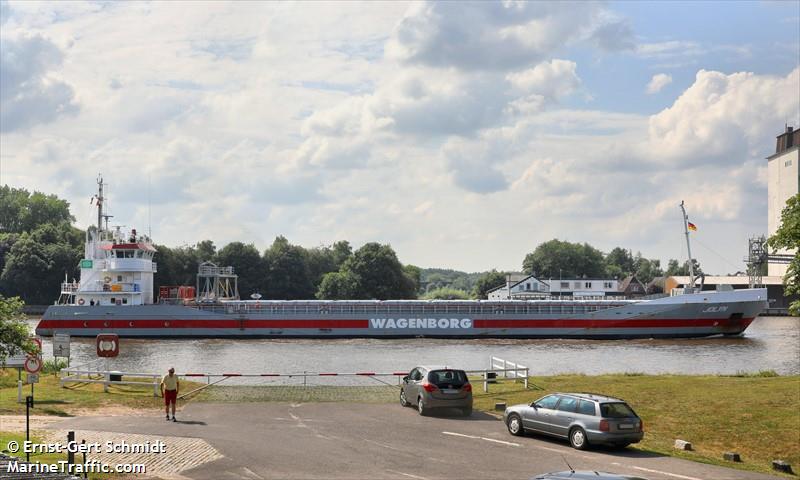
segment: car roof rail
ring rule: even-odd
[[[609,399],[622,400],[620,399],[606,394],[602,394],[590,392],[578,392],[577,395],[587,395],[591,397],[603,397]]]

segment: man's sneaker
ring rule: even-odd
[[[169,421],[170,419],[169,415],[166,415],[166,421]]]
[[[172,420],[173,422],[177,422],[177,420],[173,415]]]

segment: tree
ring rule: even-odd
[[[267,274],[262,287],[267,298],[274,299],[309,299],[314,297],[314,289],[311,275],[306,260],[306,251],[298,246],[291,245],[285,237],[279,236],[275,240],[270,248],[265,251],[263,258]]]
[[[37,242],[27,233],[23,233],[8,253],[5,267],[0,278],[0,291],[7,296],[23,296],[30,304],[50,304],[57,296],[59,291],[48,291],[47,278],[53,264],[44,245]]]
[[[670,259],[668,263],[667,269],[665,273],[666,276],[686,276],[690,275],[689,260],[685,261],[682,265],[675,259]],[[697,260],[693,258],[694,273],[696,277],[700,276],[703,273]]]
[[[203,240],[205,241],[198,242],[195,247],[197,258],[200,263],[207,261],[214,261],[216,256],[216,247],[212,240]]]
[[[499,272],[494,269],[481,275],[476,282],[473,292],[473,296],[478,299],[487,299],[487,292],[506,283],[506,272]]]
[[[421,284],[421,269],[418,267],[410,264],[404,266],[403,269],[407,277],[411,279],[414,285],[414,291],[418,293],[420,292]]]
[[[22,312],[22,308],[24,304],[19,297],[6,298],[0,295],[0,364],[4,363],[8,357],[25,352],[29,352],[33,351],[35,345],[30,339],[29,329]]]
[[[26,189],[16,189],[4,185],[0,190],[0,232],[7,233],[16,233],[29,232],[41,225],[51,223],[55,224],[63,222],[71,223],[74,219],[69,211],[69,203],[53,195],[48,195],[38,192],[31,194]]]
[[[232,266],[235,272],[238,276],[238,288],[241,298],[248,299],[254,293],[261,293],[267,273],[265,265],[261,255],[255,245],[251,244],[244,244],[241,242],[233,242],[220,249],[216,255],[215,262],[220,266]],[[203,248],[207,249],[207,245]]]
[[[782,211],[781,218],[781,224],[775,233],[769,239],[767,244],[774,249],[790,249],[796,251],[792,260],[791,260],[783,280],[785,288],[784,295],[800,295],[800,193],[787,200],[786,205]],[[789,307],[790,314],[800,316],[800,300],[794,300]]]
[[[640,281],[646,285],[656,277],[662,276],[664,273],[660,266],[660,260],[643,258],[640,253],[637,252],[634,262],[635,275]]]
[[[360,288],[360,280],[351,272],[329,272],[323,276],[316,294],[316,298],[323,300],[363,299],[363,292]]]
[[[606,275],[611,278],[621,279],[635,272],[634,259],[630,252],[620,247],[616,247],[607,254],[605,258],[606,268]]]
[[[382,245],[378,243],[367,243],[359,249],[343,263],[340,273],[349,274],[358,282],[359,293],[356,298],[377,299],[381,300],[392,299],[411,299],[416,298],[416,290],[414,280],[407,275],[399,261],[393,249],[388,245]]]
[[[527,274],[533,274],[543,278],[563,278],[602,277],[605,273],[605,262],[602,252],[586,243],[572,243],[554,239],[537,246],[534,252],[527,254],[523,262],[523,271]]]
[[[443,287],[432,290],[424,294],[422,298],[426,300],[438,299],[439,300],[464,300],[469,299],[469,295],[466,291],[460,290],[455,289],[447,287]]]

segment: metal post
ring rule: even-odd
[[[307,378],[306,373],[308,372],[304,371],[303,374],[304,372],[303,379],[303,384],[305,388],[306,385]]]
[[[30,408],[33,408],[34,406],[33,396],[27,396],[26,399],[26,446],[30,440],[30,423],[29,419],[30,415]],[[26,462],[30,462],[30,454],[29,449],[26,449]]]
[[[85,466],[87,463],[87,455],[86,450],[87,449],[83,448],[83,465]],[[88,472],[84,467],[84,474],[83,474],[85,479],[88,479]],[[85,445],[86,441],[85,439],[82,439],[81,445]]]
[[[104,372],[105,377],[104,386],[104,392],[107,393],[108,393],[108,388],[110,380],[110,372],[106,371],[107,372]]]
[[[159,396],[159,392],[160,382],[157,377],[154,376],[154,393],[153,391],[154,397],[158,397]]]
[[[526,390],[528,389],[528,385],[529,369],[526,368],[525,370],[525,374],[524,385]]]
[[[22,393],[23,387],[22,388],[23,383],[22,380],[18,380],[18,397],[17,401],[18,403],[22,403],[23,401]]]
[[[67,462],[70,467],[74,465],[75,459],[74,447],[73,448],[68,449],[68,455]],[[75,431],[69,431],[67,437],[68,446],[75,441]]]

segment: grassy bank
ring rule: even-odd
[[[69,384],[63,389],[59,384],[59,377],[55,374],[41,374],[39,383],[34,386],[35,407],[31,413],[35,415],[46,415],[69,416],[99,408],[163,409],[163,400],[153,396],[153,387],[149,385],[110,385],[108,393],[104,393],[102,384]],[[17,383],[18,375],[16,369],[3,369],[0,373],[0,415],[17,415],[25,413],[25,403],[17,403]],[[182,388],[187,391],[200,384],[182,381]],[[30,394],[31,389],[30,385],[23,385],[23,396]],[[126,377],[126,381],[132,380]]]
[[[626,399],[644,420],[646,434],[644,439],[636,448],[698,461],[757,471],[773,473],[770,464],[773,459],[784,459],[800,470],[800,376],[697,376],[675,375],[608,375],[594,376],[572,375],[530,378],[530,388],[538,387],[542,390],[525,390],[520,383],[491,384],[489,394],[482,393],[482,384],[475,382],[475,408],[489,411],[494,409],[495,402],[505,402],[509,405],[530,402],[552,392],[596,392]],[[692,442],[695,452],[681,452],[673,448],[675,438]],[[741,454],[743,463],[734,465],[721,459],[726,450]]]

